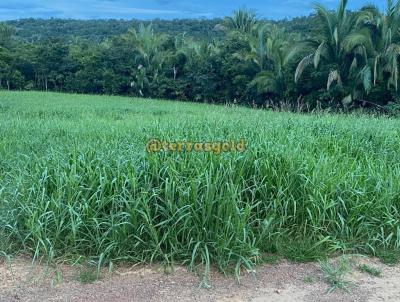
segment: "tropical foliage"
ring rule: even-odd
[[[336,10],[331,11],[322,5],[316,3],[314,15],[285,22],[275,22],[259,19],[254,11],[245,8],[235,11],[233,15],[222,20],[164,21],[146,22],[126,30],[127,24],[119,25],[113,21],[103,21],[115,29],[106,36],[93,37],[85,32],[78,36],[69,35],[53,37],[48,33],[40,33],[35,40],[24,38],[24,25],[29,30],[38,29],[31,20],[10,23],[20,26],[16,32],[10,25],[0,24],[0,87],[4,89],[28,89],[62,91],[82,93],[132,95],[144,97],[163,98],[208,102],[237,103],[258,106],[286,107],[290,109],[309,110],[318,107],[341,110],[361,107],[379,109],[393,107],[399,98],[400,2],[387,0],[387,8],[384,12],[369,4],[355,12],[347,11],[348,0],[340,0]],[[90,21],[93,27],[103,28],[101,23]],[[58,20],[51,20],[49,24],[68,24]],[[201,21],[208,30],[199,31]],[[175,24],[175,31],[171,31],[171,24]],[[76,33],[71,25],[69,32]],[[183,31],[177,33],[179,25]]]

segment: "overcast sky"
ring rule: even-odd
[[[87,19],[110,18],[135,19],[149,19],[160,18],[164,19],[183,18],[197,18],[204,17],[209,18],[225,16],[230,14],[233,10],[243,6],[256,10],[259,16],[271,19],[291,18],[296,16],[309,14],[312,10],[314,0],[201,0],[191,1],[185,0],[0,0],[0,20],[6,20],[32,17],[37,18],[64,18]],[[373,3],[383,7],[384,0],[349,0],[349,8],[352,9],[358,8],[367,3]],[[320,0],[319,2],[324,4],[330,8],[335,8],[340,0]]]

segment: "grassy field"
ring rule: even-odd
[[[105,265],[117,261],[142,262],[183,263],[207,272],[212,264],[226,272],[237,272],[265,260],[265,255],[272,253],[296,260],[312,260],[337,253],[372,253],[389,260],[396,256],[400,242],[400,121],[394,119],[350,116],[310,115],[270,112],[243,108],[115,97],[88,96],[29,92],[0,92],[0,250],[6,254],[20,252],[29,253],[35,257],[76,259],[81,256]],[[153,138],[174,141],[221,141],[247,139],[247,150],[243,153],[224,153],[220,155],[193,152],[148,154],[145,148],[147,141]]]

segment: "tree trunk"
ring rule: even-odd
[[[9,80],[6,81],[7,85],[7,89],[10,90],[10,84]]]
[[[48,90],[48,81],[46,76],[45,81],[45,89],[47,93]]]

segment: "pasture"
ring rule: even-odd
[[[319,114],[307,115],[259,110],[247,108],[133,98],[32,92],[8,92],[0,91],[0,249],[4,254],[27,253],[36,259],[91,259],[101,265],[110,265],[114,262],[184,264],[207,273],[214,265],[224,272],[239,274],[243,268],[252,268],[272,254],[300,261],[314,260],[341,253],[375,254],[385,259],[397,256],[400,242],[400,120],[381,117]],[[148,154],[145,143],[154,138],[170,141],[224,141],[246,139],[247,149],[244,153],[165,152]]]

